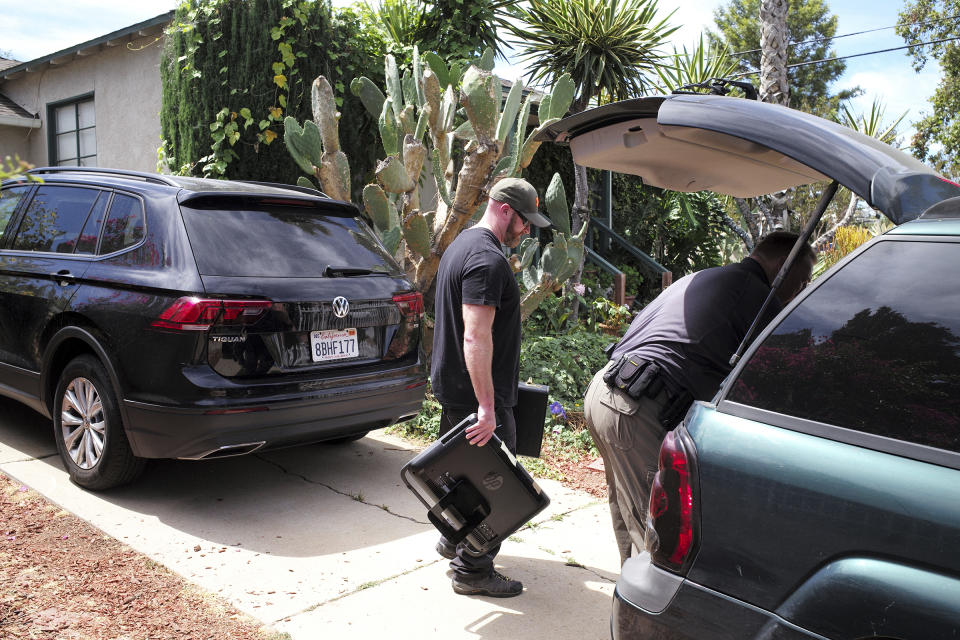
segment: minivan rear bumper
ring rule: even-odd
[[[221,398],[215,404],[208,402],[198,406],[171,406],[125,400],[123,404],[128,438],[135,455],[146,458],[174,458],[197,459],[245,453],[262,448],[273,448],[339,438],[382,427],[413,416],[421,409],[427,379],[421,366],[410,368],[408,375],[394,375],[380,382],[307,391],[297,394],[284,393],[280,396],[233,399]]]
[[[639,556],[629,559],[623,566],[615,591],[611,621],[611,635],[614,640],[639,640],[653,638],[660,640],[756,640],[762,639],[791,640],[823,640],[821,636],[805,631],[774,614],[718,592],[652,565],[645,551]]]

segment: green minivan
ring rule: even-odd
[[[915,640],[960,638],[960,188],[907,155],[839,125],[786,108],[723,96],[675,95],[607,105],[558,122],[546,137],[569,142],[577,163],[641,175],[651,185],[686,191],[709,190],[745,198],[822,181],[845,186],[899,226],[858,249],[814,282],[753,339],[711,403],[697,403],[663,442],[648,512],[647,551],[625,562],[616,588],[611,625],[614,639]],[[827,187],[819,213],[833,194]]]

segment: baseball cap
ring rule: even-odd
[[[530,223],[538,227],[544,228],[553,225],[549,218],[538,212],[539,199],[533,186],[525,180],[520,178],[504,178],[497,182],[490,191],[489,198],[509,205]]]

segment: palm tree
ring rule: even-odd
[[[640,96],[655,85],[651,81],[662,58],[659,49],[676,29],[667,23],[674,13],[658,20],[658,0],[530,0],[528,6],[515,8],[512,13],[519,22],[510,26],[521,58],[529,64],[528,79],[534,84],[551,84],[564,73],[570,73],[575,85],[575,98],[571,108],[572,113],[583,111],[592,102],[600,103]],[[575,193],[572,219],[575,233],[589,220],[587,175],[585,167],[575,165]],[[573,278],[573,282],[579,282],[579,268]]]
[[[761,25],[761,58],[760,101],[783,105],[787,105],[789,92],[787,76],[787,52],[789,41],[787,26],[788,0],[762,0],[760,9]]]

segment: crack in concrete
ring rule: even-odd
[[[362,584],[353,590],[343,593],[324,601],[309,606],[297,612],[275,620],[268,624],[273,625],[288,621],[297,616],[312,612],[321,607],[340,600],[358,593],[367,589],[375,587],[397,578],[411,574],[424,568],[442,561],[438,559],[424,563],[419,566],[401,572],[394,575],[371,581]]]
[[[603,503],[599,501],[592,501],[584,504],[554,515],[538,522],[529,522],[514,533],[514,535],[526,530],[534,532],[542,526],[552,522],[560,522],[569,515],[578,511]],[[590,573],[599,579],[608,583],[615,584],[617,579],[611,579],[597,572],[598,571],[574,561],[574,563],[567,562],[566,566],[578,568]],[[552,555],[560,555],[559,553],[551,549],[539,546],[541,550]]]
[[[365,505],[374,507],[398,518],[404,519],[419,524],[426,525],[430,525],[430,522],[423,521],[391,511],[387,505],[380,505],[362,500],[362,493],[353,494],[340,490],[334,487],[319,481],[313,480],[302,474],[293,472],[276,462],[268,459],[258,454],[253,454],[254,457],[260,460],[276,467],[284,474],[299,478],[307,483],[323,487],[335,493],[351,499]]]
[[[514,533],[514,535],[525,530],[535,530],[539,527],[544,525],[552,521],[559,522],[569,515],[581,510],[601,504],[603,503],[599,501],[592,501],[570,509],[566,511],[552,515],[542,520],[536,521],[529,521]]]
[[[312,612],[321,607],[351,596],[389,581],[412,573],[442,561],[438,559],[424,563],[418,566],[387,577],[367,582],[350,591],[340,594],[335,597],[313,604],[297,612],[279,618],[268,624],[274,625],[291,620],[295,617]],[[253,454],[254,457],[279,469],[282,473],[298,478],[307,483],[323,487],[339,495],[350,498],[365,505],[378,508],[394,516],[420,524],[427,525],[432,523],[422,521],[390,511],[386,505],[377,505],[361,499],[358,494],[351,494],[324,483],[309,478],[302,474],[293,472],[276,462],[268,459],[259,454]],[[515,532],[514,535],[525,530],[535,531],[538,527],[551,521],[561,521],[567,516],[580,510],[600,504],[599,500],[586,503],[563,512],[559,513],[539,522],[529,522]],[[616,580],[612,580],[595,570],[578,563],[567,565],[584,571],[605,582],[615,584]],[[551,553],[556,553],[543,549]]]
[[[611,579],[599,573],[595,570],[586,566],[578,564],[575,566],[585,571],[592,574],[600,580],[612,584],[616,584],[616,579]],[[570,566],[574,566],[574,565],[567,565]]]

